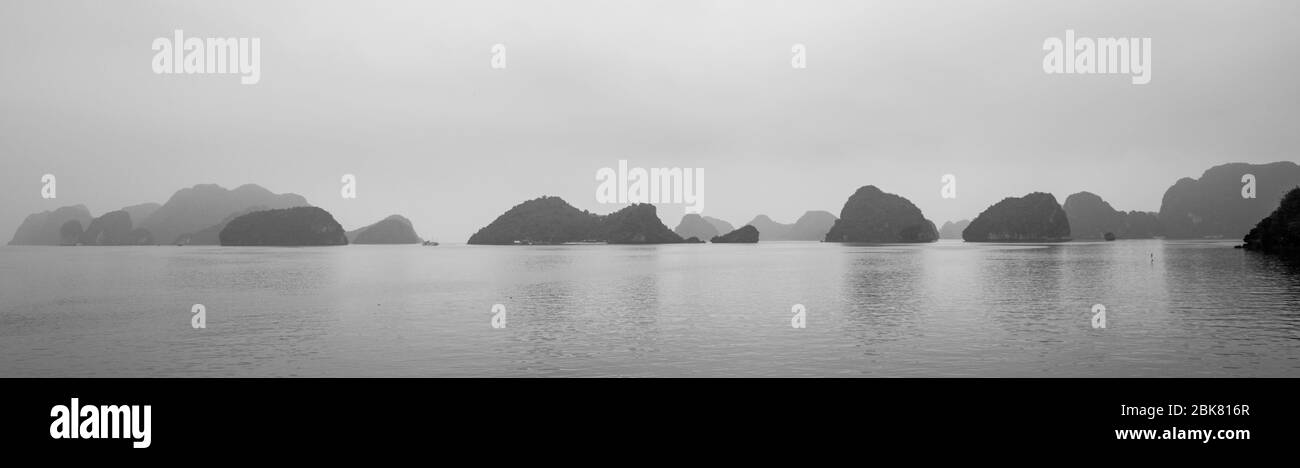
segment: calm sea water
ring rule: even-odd
[[[793,242],[750,245],[586,246],[354,246],[330,248],[112,247],[0,247],[0,376],[1010,376],[1300,376],[1300,266],[1230,248],[1232,243],[1151,241],[1046,245],[972,245],[949,241],[929,245],[867,246]],[[206,306],[207,329],[190,328],[192,305]],[[1107,329],[1091,327],[1093,304],[1106,306]],[[807,308],[807,328],[790,327],[795,303]],[[493,304],[506,306],[506,328],[491,327]]]

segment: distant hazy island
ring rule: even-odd
[[[941,239],[962,239],[962,233],[969,224],[970,222],[969,218],[957,221],[946,221],[939,229],[939,234]]]
[[[695,238],[698,240],[711,238],[734,230],[733,226],[728,222],[715,218],[692,213],[684,215],[678,226],[672,231],[685,239]]]
[[[820,241],[825,239],[826,235],[838,219],[832,214],[825,211],[806,211],[794,224],[785,224],[776,222],[766,215],[758,215],[747,224],[758,230],[762,241]]]
[[[689,241],[690,238],[701,239],[708,239],[720,235],[720,231],[713,224],[709,222],[702,216],[698,214],[691,213],[683,216],[677,227],[673,231],[678,235]]]
[[[1140,239],[1151,238],[1163,235],[1157,213],[1135,211],[1125,212],[1117,210],[1099,196],[1089,192],[1080,192],[1068,196],[1063,206],[1068,219],[1072,238],[1076,240],[1121,239]]]
[[[204,184],[178,191],[165,203],[142,222],[141,227],[150,231],[159,243],[179,243],[183,235],[195,240],[195,234],[206,230],[210,233],[214,230],[219,233],[220,229],[215,226],[232,221],[232,215],[249,213],[253,211],[310,206],[306,199],[296,194],[276,194],[258,185],[248,184],[229,190],[215,184]]]
[[[222,245],[221,235],[232,222],[247,215],[280,209],[312,207],[305,198],[295,194],[276,194],[260,186],[249,184],[230,190],[210,183],[179,190],[165,204],[145,203],[129,206],[94,218],[84,205],[69,206],[28,216],[16,231],[9,245],[151,245],[164,244],[191,245]],[[312,215],[303,218],[268,216],[253,217],[243,220],[232,235],[241,236],[262,232],[271,237],[263,238],[233,237],[226,245],[341,245],[331,232],[299,233],[282,237],[272,233],[292,233],[295,228],[292,223],[313,218],[334,220],[331,214],[318,209],[299,213]],[[412,223],[404,217],[395,214],[373,224],[348,233],[360,244],[419,244],[423,240],[415,233]]]
[[[1267,164],[1230,163],[1213,167],[1205,171],[1199,179],[1182,178],[1167,190],[1162,199],[1159,220],[1166,237],[1178,239],[1207,238],[1242,238],[1262,219],[1270,215],[1286,193],[1300,184],[1300,166],[1293,162],[1284,161]],[[1246,197],[1244,191],[1247,184],[1244,180],[1248,175],[1254,177],[1254,198]]]
[[[762,241],[822,241],[837,218],[827,211],[807,211],[793,224],[784,224],[774,221],[766,215],[759,215],[746,225],[752,226],[759,232]],[[695,237],[701,239],[710,239],[735,231],[728,222],[697,214],[686,214],[673,231],[684,238]]]

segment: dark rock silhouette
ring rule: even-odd
[[[275,194],[264,188],[250,184],[241,186],[233,190],[228,190],[217,185],[207,184],[179,190],[169,200],[141,222],[138,226],[149,230],[159,242],[173,243],[179,241],[182,235],[191,235],[220,224],[231,216],[260,206],[270,209],[310,206],[304,198],[295,194]]]
[[[969,225],[970,220],[963,219],[955,222],[951,221],[945,222],[939,229],[939,234],[941,239],[961,239],[962,231]]]
[[[229,222],[238,217],[247,214],[258,211],[264,211],[270,209],[264,206],[257,206],[232,214],[215,225],[209,227],[194,233],[184,234],[178,237],[175,241],[176,244],[185,245],[220,245],[220,241],[219,234]]]
[[[1156,213],[1135,211],[1125,212],[1116,210],[1099,196],[1085,191],[1068,196],[1063,208],[1066,212],[1071,228],[1071,237],[1076,240],[1090,240],[1103,239],[1107,233],[1117,238],[1131,239],[1152,238],[1163,234]]]
[[[1121,231],[1126,221],[1126,215],[1122,212],[1116,210],[1099,196],[1086,191],[1076,193],[1068,196],[1062,208],[1065,209],[1071,230],[1071,237],[1076,240],[1102,239],[1105,233]]]
[[[80,221],[73,219],[75,220],[68,220],[60,229],[60,245],[74,245],[80,242],[80,238],[84,231]]]
[[[1260,221],[1248,233],[1243,239],[1244,243],[1243,248],[1254,251],[1291,257],[1300,256],[1300,188],[1293,188],[1282,199],[1279,205],[1271,214]]]
[[[715,243],[755,243],[759,242],[760,236],[760,231],[755,227],[751,225],[746,225],[725,235],[713,237],[710,242]]]
[[[684,242],[682,237],[668,229],[657,216],[657,208],[651,204],[634,204],[603,217],[598,221],[599,229],[593,239],[603,241],[613,244],[645,244],[678,243]]]
[[[826,235],[825,240],[829,242],[897,243],[935,242],[940,237],[934,223],[924,218],[920,209],[903,197],[894,194],[886,193],[874,186],[869,185],[860,188],[849,197],[841,211],[840,217]]]
[[[666,227],[658,217],[656,208],[649,204],[635,204],[605,216],[596,215],[576,208],[559,198],[545,196],[516,205],[470,237],[468,244],[556,244],[572,242],[642,243],[679,243],[684,240]]]
[[[297,207],[253,212],[231,220],[219,234],[220,243],[224,246],[325,246],[348,245],[346,234],[341,225],[325,210],[315,207]]]
[[[684,238],[697,237],[695,238],[706,239],[714,237],[720,234],[720,231],[698,214],[685,214],[677,227],[673,229],[673,232]]]
[[[1104,240],[1107,241],[1112,241],[1116,240],[1116,236],[1114,233],[1110,232],[1105,232],[1103,235]]]
[[[133,227],[130,215],[125,211],[120,210],[107,213],[100,217],[92,220],[80,237],[79,242],[85,245],[135,245],[135,238],[132,234]]]
[[[58,245],[63,243],[61,229],[68,221],[76,220],[83,226],[89,225],[94,218],[84,205],[74,205],[34,214],[27,216],[16,230],[9,245]]]
[[[419,244],[424,241],[416,233],[410,220],[400,215],[392,215],[376,223],[348,233],[348,238],[351,244]]]
[[[553,244],[594,240],[589,237],[598,229],[600,217],[584,210],[579,210],[558,197],[543,196],[517,205],[504,213],[491,223],[478,231],[468,239],[468,244],[487,244],[502,245],[518,243],[536,243]]]
[[[1288,191],[1300,184],[1300,165],[1286,161],[1267,164],[1230,163],[1213,167],[1205,171],[1199,179],[1185,178],[1179,180],[1164,193],[1159,218],[1167,238],[1238,238],[1246,234],[1261,219],[1269,215]],[[1255,175],[1255,198],[1242,198],[1244,174]]]
[[[1070,224],[1064,209],[1059,205],[1053,195],[1036,191],[1020,198],[1009,197],[991,206],[974,219],[963,232],[963,239],[968,242],[1058,242],[1070,240]]]

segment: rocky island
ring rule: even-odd
[[[941,239],[961,239],[963,230],[969,225],[970,221],[971,220],[965,219],[957,221],[946,221],[939,229],[939,234]]]
[[[1231,163],[1213,167],[1205,171],[1199,179],[1185,178],[1179,180],[1164,193],[1159,214],[1159,219],[1167,237],[1183,239],[1196,238],[1241,238],[1260,220],[1270,214],[1287,192],[1300,184],[1300,166],[1293,162],[1284,161],[1265,164]],[[1247,197],[1248,175],[1254,177],[1253,198]]]
[[[203,184],[177,191],[166,203],[151,212],[148,217],[139,222],[139,226],[151,232],[159,243],[184,243],[183,236],[199,244],[211,236],[200,235],[203,231],[219,233],[221,229],[215,227],[224,225],[237,215],[250,213],[256,210],[263,210],[310,206],[305,198],[295,194],[276,194],[258,185],[248,184],[229,190],[214,184]]]
[[[736,229],[731,223],[724,220],[707,216],[702,216],[703,220],[707,222],[714,227],[718,234],[728,233]]]
[[[963,239],[968,242],[1061,242],[1070,240],[1070,226],[1068,217],[1053,195],[1047,193],[1035,192],[1019,198],[1009,197],[993,205],[977,216],[963,232]]]
[[[410,220],[400,215],[392,215],[376,223],[347,233],[348,241],[353,244],[419,244],[424,241],[416,233]]]
[[[673,231],[678,235],[684,238],[708,239],[719,235],[720,231],[715,226],[704,219],[704,217],[698,214],[685,214],[679,224]]]
[[[80,233],[69,242],[64,235],[64,227],[71,221],[77,221],[79,230],[93,221],[93,217],[87,208],[83,205],[74,205],[34,214],[27,216],[14,233],[9,245],[49,245],[72,244],[77,243],[80,237]]]
[[[667,228],[658,217],[656,207],[650,204],[634,204],[605,216],[597,215],[574,207],[558,197],[543,196],[515,206],[470,237],[468,244],[508,245],[513,244],[558,244],[580,242],[601,242],[619,244],[683,243],[682,237]]]
[[[1135,211],[1125,212],[1115,209],[1098,195],[1084,191],[1068,196],[1063,206],[1071,228],[1071,237],[1075,240],[1093,240],[1106,239],[1109,233],[1110,241],[1116,238],[1125,239],[1137,239],[1152,238],[1162,234],[1156,213]]]
[[[684,239],[667,228],[658,217],[656,207],[651,204],[634,204],[599,219],[596,233],[592,236],[595,240],[615,244],[645,244],[682,243]]]
[[[1243,248],[1249,250],[1292,257],[1300,256],[1300,188],[1294,188],[1283,197],[1279,206],[1267,217],[1261,220],[1243,239],[1244,243]]]
[[[133,225],[129,214],[124,209],[107,213],[93,220],[86,228],[79,239],[79,244],[90,245],[130,245],[134,243],[132,237]]]
[[[348,241],[344,230],[331,214],[321,208],[313,207],[298,207],[254,212],[232,219],[218,235],[222,246],[324,246],[347,245]]]
[[[908,200],[900,196],[884,192],[871,184],[860,188],[849,197],[841,211],[840,217],[833,225],[825,237],[825,242],[892,243],[915,243],[934,242],[940,237],[934,223],[925,219],[920,209]]]
[[[709,242],[716,243],[755,243],[759,242],[760,236],[760,231],[752,225],[746,225],[742,227],[724,235],[713,237]]]
[[[258,211],[264,211],[270,209],[264,206],[256,206],[230,215],[219,223],[194,233],[184,234],[178,237],[174,242],[179,245],[220,245],[219,235],[229,222],[241,216]]]

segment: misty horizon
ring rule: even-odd
[[[809,209],[789,219],[777,218],[763,212],[759,212],[744,220],[735,220],[719,218],[706,213],[697,213],[708,218],[715,218],[728,222],[738,228],[748,224],[760,217],[766,217],[777,223],[786,224],[792,224],[804,214],[812,212],[826,212],[838,217],[842,216],[840,209]],[[598,209],[585,208],[579,204],[566,200],[570,204],[580,209],[599,215],[606,215],[630,206],[635,203],[594,203]],[[680,203],[644,203],[656,206],[660,220],[669,227],[675,226],[685,215],[692,214],[688,212],[674,219],[668,219],[664,217],[664,207],[680,209]],[[177,190],[190,189],[205,185],[213,185],[228,190],[234,190],[245,185],[260,187],[278,195],[303,195],[292,191],[276,191],[256,183],[247,183],[234,186],[223,186],[219,184],[200,184],[190,187],[184,187]],[[402,213],[389,213],[373,220],[363,222],[353,225],[339,220],[345,229],[349,231],[366,227],[390,216],[408,216]],[[926,216],[938,226],[950,223],[967,222],[977,217],[983,209],[967,217],[950,219],[936,219]],[[426,239],[450,243],[464,243],[464,239],[470,238],[468,234],[463,238],[452,238],[440,239],[427,235],[416,224],[415,231]],[[128,206],[98,211],[86,203],[71,203],[59,207],[76,206],[85,206],[90,212],[93,217],[98,217],[108,212],[119,210]],[[510,206],[501,208],[501,213],[526,201],[552,196],[544,194],[515,202]],[[1057,200],[1059,204],[1064,204],[1069,194],[1059,195],[1051,192],[1037,191],[1053,195]],[[1159,213],[1159,206],[1152,210],[1129,210],[1111,206],[1121,212],[1137,211],[1155,213]],[[143,201],[137,205],[153,203],[164,205],[171,199],[171,195],[160,201]],[[1019,197],[1026,194],[1009,194],[990,203],[990,206],[1003,199]],[[155,239],[160,243],[165,244],[173,242],[167,239]],[[138,227],[144,219],[132,219]],[[307,202],[313,206],[322,207],[308,198]],[[598,210],[608,207],[608,212]],[[1079,193],[1090,192],[1082,189]],[[1198,179],[1199,175],[1195,177],[1187,177],[1193,179]],[[496,219],[497,215],[493,215],[490,219]],[[1101,197],[1103,201],[1110,202]]]

